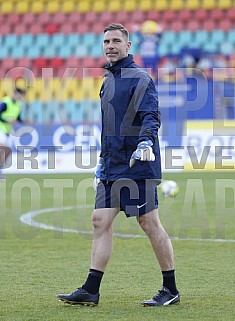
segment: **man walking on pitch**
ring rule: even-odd
[[[160,126],[160,115],[157,94],[153,81],[146,72],[137,67],[133,60],[133,56],[128,53],[131,46],[128,31],[120,24],[111,23],[104,30],[103,49],[108,62],[103,84],[100,91],[102,118],[101,152],[95,175],[96,191],[96,197],[95,208],[92,215],[92,220],[94,231],[90,269],[87,279],[83,285],[70,294],[57,294],[58,299],[69,304],[77,304],[95,306],[99,303],[99,289],[104,272],[112,253],[112,223],[120,211],[124,211],[127,217],[135,216],[138,222],[148,237],[161,269],[163,277],[163,287],[153,298],[140,302],[144,306],[158,306],[174,304],[180,302],[180,296],[176,286],[174,268],[173,250],[171,242],[159,219],[158,208],[157,186],[161,179],[161,169],[158,136],[158,130]]]

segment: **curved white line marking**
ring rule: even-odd
[[[40,228],[46,230],[50,230],[58,232],[74,233],[83,234],[88,234],[92,235],[94,231],[85,231],[73,229],[63,228],[57,227],[52,225],[48,225],[43,223],[37,222],[36,220],[32,219],[38,215],[45,213],[50,213],[63,211],[67,211],[75,209],[93,208],[93,205],[82,205],[80,206],[70,206],[59,208],[46,208],[28,212],[22,215],[21,214],[20,221],[23,223],[32,227],[35,227]],[[191,238],[184,238],[172,237],[171,240],[184,241],[203,241],[221,243],[235,243],[235,239],[213,239]],[[113,236],[121,238],[146,238],[146,235],[129,234],[117,233],[113,233]]]

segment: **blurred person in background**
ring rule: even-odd
[[[142,64],[143,68],[151,68],[151,72],[152,72],[151,76],[156,79],[157,77],[157,67],[160,60],[158,49],[162,34],[163,29],[161,25],[160,25],[154,21],[150,20],[146,20],[141,26],[135,25],[133,28],[133,30],[136,34],[138,38],[140,51],[140,55],[142,60]]]
[[[1,175],[1,168],[3,168],[6,163],[7,159],[12,153],[12,144],[10,136],[14,125],[17,122],[23,123],[21,116],[22,103],[25,99],[26,91],[23,89],[15,86],[12,96],[5,96],[0,102],[0,177],[3,178],[5,177]]]

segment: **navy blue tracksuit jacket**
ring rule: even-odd
[[[101,152],[100,156],[104,158],[104,170],[101,174],[101,180],[112,181],[122,178],[126,178],[135,180],[152,179],[161,179],[161,166],[158,136],[158,130],[160,126],[160,116],[157,92],[153,81],[147,73],[136,65],[133,60],[133,56],[129,54],[128,57],[122,59],[113,66],[106,66],[107,73],[104,79],[100,92],[102,119]],[[136,150],[138,143],[150,139],[153,143],[153,151],[155,155],[155,161],[140,161],[138,159],[132,168],[129,167],[129,163],[132,153]]]

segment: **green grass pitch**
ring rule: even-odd
[[[162,286],[161,274],[148,240],[140,230],[134,219],[126,219],[121,211],[114,224],[114,231],[118,236],[114,238],[113,255],[104,275],[99,306],[94,308],[78,306],[67,306],[56,300],[56,294],[70,292],[82,284],[87,275],[90,259],[90,251],[92,239],[90,218],[95,195],[92,187],[93,175],[8,175],[6,182],[0,181],[0,285],[0,320],[9,321],[34,321],[38,320],[55,321],[93,320],[102,321],[118,320],[123,321],[164,320],[168,321],[207,320],[234,320],[235,308],[235,296],[234,291],[235,273],[235,178],[234,172],[197,172],[165,174],[164,179],[176,180],[181,190],[175,198],[165,198],[159,193],[159,211],[162,221],[172,240],[175,253],[175,263],[177,282],[181,295],[181,304],[174,306],[155,308],[145,308],[140,305],[141,300],[152,297]],[[43,228],[50,226],[52,230],[26,225],[19,220],[22,214],[33,212],[32,222],[40,223]],[[70,231],[79,229],[83,234]],[[62,233],[57,229],[67,229]]]

